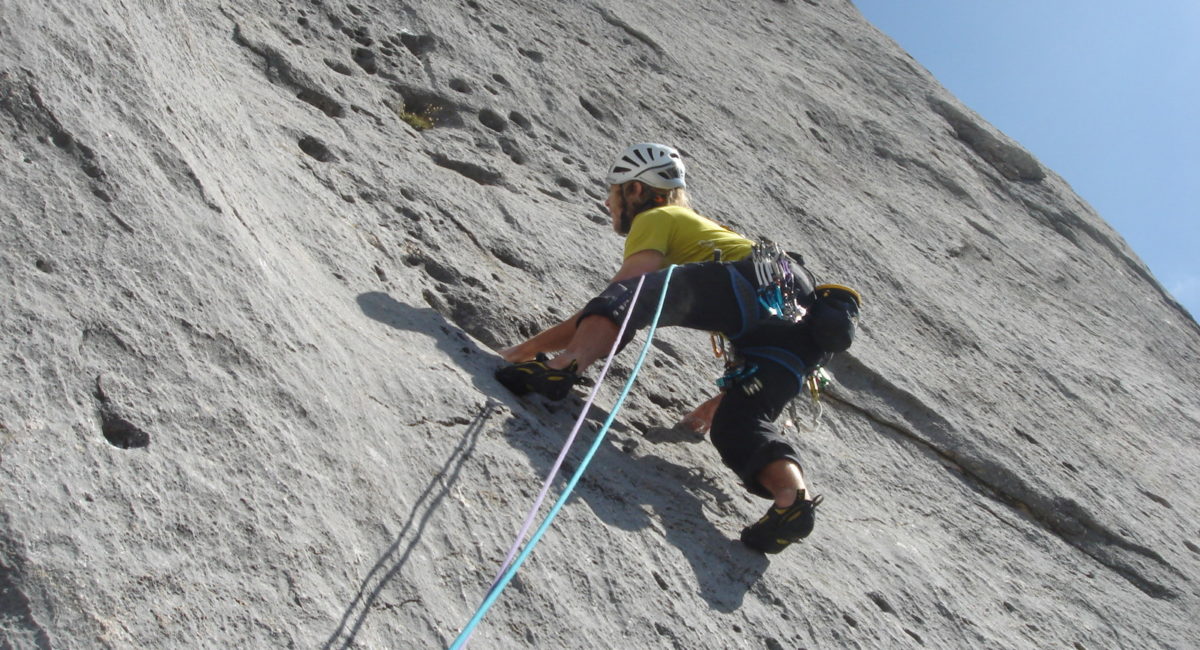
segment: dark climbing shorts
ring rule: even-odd
[[[733,263],[705,262],[677,266],[671,276],[658,326],[675,326],[722,333],[732,339],[738,337],[734,348],[768,346],[786,351],[810,366],[823,360],[822,353],[812,345],[800,325],[778,320],[759,322],[756,304],[749,304],[745,295],[735,290],[731,272],[738,273],[754,286],[754,273],[749,259]],[[755,375],[764,387],[751,397],[735,386],[727,392],[713,418],[710,437],[725,464],[737,474],[749,492],[767,498],[772,496],[755,478],[766,465],[778,460],[788,459],[800,464],[797,452],[783,437],[774,423],[788,403],[801,389],[801,380],[793,370],[771,360],[748,357],[758,368]],[[592,316],[605,316],[620,326],[629,310],[634,310],[621,345],[627,344],[637,330],[649,325],[653,319],[667,274],[666,269],[647,274],[636,305],[632,300],[638,277],[612,284],[582,310],[579,321]]]
[[[670,277],[669,293],[663,307],[658,326],[678,326],[709,331],[736,331],[741,328],[742,318],[726,264],[713,262],[678,265]],[[587,304],[582,311],[579,320],[594,315],[603,315],[619,326],[625,319],[627,311],[632,307],[634,311],[622,342],[623,346],[640,329],[648,326],[653,319],[667,275],[667,269],[646,274],[636,305],[632,301],[640,278],[633,278],[609,285],[607,289]]]

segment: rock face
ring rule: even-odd
[[[491,377],[500,360],[491,352],[574,312],[612,276],[622,249],[601,206],[605,166],[624,145],[644,139],[676,144],[687,156],[694,203],[709,216],[804,252],[817,275],[861,288],[868,305],[857,346],[837,360],[821,427],[796,436],[811,485],[827,499],[811,539],[767,560],[734,540],[766,504],[742,492],[710,446],[647,436],[705,397],[720,371],[703,333],[663,330],[629,400],[571,500],[474,637],[478,647],[1069,647],[1190,647],[1200,635],[1200,508],[1193,483],[1200,468],[1200,327],[1163,290],[1118,235],[1054,174],[955,99],[844,0],[671,3],[463,0],[428,2],[51,3],[6,0],[0,12],[0,203],[3,285],[0,427],[0,647],[444,647],[475,611],[574,418],[579,399],[560,406],[511,397]],[[599,400],[601,421],[633,363],[628,350]]]

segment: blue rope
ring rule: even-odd
[[[668,268],[654,317],[649,327],[646,339],[634,368],[614,406],[598,433],[593,443],[577,469],[568,482],[564,490],[528,543],[502,577],[496,582],[470,620],[448,650],[458,650],[463,646],[483,617],[511,580],[548,528],[565,503],[601,444],[632,386],[647,356],[664,304],[672,273],[676,265],[672,265]]]

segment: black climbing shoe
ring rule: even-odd
[[[742,531],[741,540],[746,546],[766,554],[777,554],[789,545],[806,537],[812,532],[815,521],[815,510],[822,500],[821,495],[806,501],[803,489],[797,496],[796,502],[788,508],[779,508],[772,506],[762,518]]]
[[[590,385],[591,381],[576,374],[577,364],[573,361],[567,369],[555,369],[548,367],[546,355],[538,354],[535,360],[508,365],[496,371],[495,375],[496,379],[515,394],[522,395],[532,392],[540,394],[552,400],[561,400],[568,396],[572,387],[577,384]]]

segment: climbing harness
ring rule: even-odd
[[[747,396],[756,394],[762,389],[762,383],[760,379],[754,376],[758,369],[757,365],[744,362],[738,365],[728,368],[726,373],[715,381],[720,388],[727,390],[734,387],[739,387]]]
[[[727,338],[722,333],[711,333],[714,356],[726,359],[726,373],[715,381],[722,389],[738,388],[748,395],[754,395],[762,389],[762,381],[754,375],[759,367],[747,359],[754,357],[770,360],[785,366],[803,383],[807,374],[805,364],[793,354],[780,348],[770,347],[743,348],[735,345],[745,334],[765,320],[778,319],[787,322],[798,322],[803,316],[802,296],[797,295],[797,279],[793,272],[793,261],[782,248],[766,239],[760,239],[752,249],[750,261],[755,278],[755,285],[731,265],[727,267],[742,317],[742,326],[740,331]],[[734,354],[729,354],[726,349],[726,343],[734,343]]]
[[[662,312],[669,284],[676,265],[670,265],[667,270],[655,313],[647,331],[647,336],[637,360],[619,396],[591,446],[568,482],[560,496],[519,554],[513,559],[506,559],[504,567],[473,616],[450,647],[455,650],[465,647],[478,624],[506,587],[537,544],[565,503],[606,436],[645,361]],[[616,339],[602,372],[582,409],[578,420],[545,484],[539,499],[542,499],[585,418],[598,391],[601,381],[617,351],[628,320],[627,316]],[[515,543],[514,548],[520,545],[529,526],[524,526]],[[526,522],[530,524],[541,504],[538,500]],[[643,281],[639,280],[638,292]]]
[[[759,368],[751,359],[763,359],[775,362],[792,372],[801,386],[811,396],[815,412],[807,431],[815,431],[824,410],[819,395],[832,383],[829,374],[819,365],[810,368],[796,355],[782,348],[770,346],[736,347],[736,343],[751,329],[766,320],[777,319],[792,323],[800,322],[808,313],[813,299],[853,301],[855,308],[861,305],[861,296],[851,288],[840,285],[819,285],[812,295],[804,291],[816,284],[816,279],[798,256],[786,252],[778,245],[765,238],[756,242],[751,255],[751,262],[757,287],[731,266],[729,271],[742,315],[743,329],[728,339],[720,333],[711,334],[714,356],[725,359],[727,372],[715,381],[722,390],[739,389],[748,395],[757,394],[762,388],[762,382],[755,374]],[[802,428],[795,400],[787,406],[797,430]],[[807,276],[807,286],[793,271],[801,268]],[[732,355],[726,348],[727,343],[735,344]],[[836,344],[848,346],[848,342],[837,340]]]

